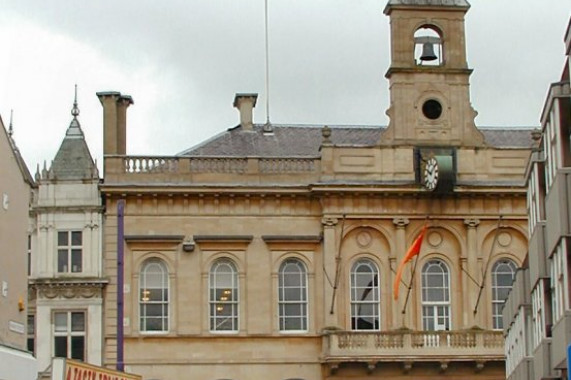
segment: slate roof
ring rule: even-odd
[[[322,143],[322,126],[312,125],[272,125],[272,133],[265,133],[262,125],[254,125],[253,131],[245,131],[239,126],[227,130],[198,145],[190,148],[178,154],[180,156],[220,156],[241,157],[245,156],[256,157],[312,157],[319,156],[319,149]],[[381,133],[387,127],[373,126],[331,126],[331,141],[334,145],[353,146],[374,146],[379,144]],[[497,148],[531,148],[533,144],[531,136],[532,128],[480,128],[488,145]]]
[[[72,112],[73,118],[60,147],[53,161],[48,174],[50,179],[63,180],[74,180],[95,179],[99,178],[98,171],[85,140],[84,135],[76,115],[80,113],[75,102]]]
[[[6,132],[1,116],[0,118],[0,127],[7,139],[10,147],[14,155],[16,162],[24,180],[26,182],[31,186],[34,187],[35,183],[33,178],[30,173],[28,168],[12,136],[12,125],[10,121],[10,133],[6,133]]]

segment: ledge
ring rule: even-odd
[[[184,235],[125,235],[124,240],[129,243],[132,242],[182,242],[184,239]]]
[[[125,242],[132,251],[147,251],[151,249],[153,250],[166,251],[176,251],[181,243],[182,243],[185,237],[184,235],[126,235],[124,238]]]
[[[250,243],[253,239],[253,235],[194,235],[193,239],[196,243],[217,242],[239,242]]]
[[[275,251],[294,250],[314,251],[316,245],[321,243],[322,239],[322,235],[263,235],[262,240],[267,244],[270,249]]]
[[[322,236],[318,235],[263,235],[262,240],[267,243],[282,242],[301,242],[318,243],[322,241]]]
[[[193,238],[194,242],[198,244],[201,250],[206,251],[237,250],[245,251],[253,239],[253,235],[194,235]]]

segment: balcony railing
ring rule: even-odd
[[[471,330],[430,332],[422,331],[398,330],[383,332],[363,332],[331,331],[325,332],[323,346],[323,356],[325,361],[362,360],[391,361],[426,361],[435,360],[460,361],[472,360],[476,361],[485,360],[504,360],[504,340],[501,332],[482,330]]]

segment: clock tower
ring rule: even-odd
[[[454,147],[479,147],[484,145],[484,137],[476,127],[474,120],[477,113],[471,106],[469,94],[469,78],[472,71],[467,65],[465,40],[464,17],[470,6],[466,0],[390,0],[383,12],[390,17],[391,33],[391,63],[386,75],[390,85],[390,104],[387,114],[390,119],[389,125],[381,137],[381,144],[392,145]]]

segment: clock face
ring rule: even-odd
[[[438,181],[438,161],[434,158],[429,158],[426,163],[424,173],[424,185],[426,189],[432,191],[437,187]]]

